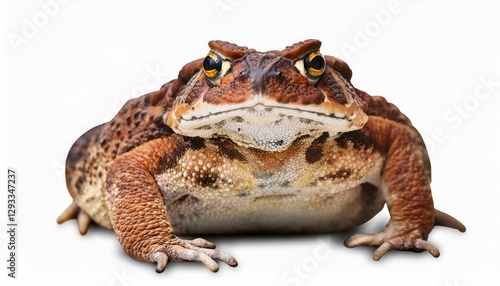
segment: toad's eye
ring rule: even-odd
[[[317,78],[321,77],[321,76],[325,70],[326,66],[325,60],[321,54],[318,51],[307,54],[304,60],[304,67],[306,72],[309,76],[313,78]]]
[[[315,84],[321,77],[324,73],[326,69],[326,62],[324,58],[319,51],[315,51],[309,53],[304,56],[304,58],[296,62],[295,65],[302,75],[306,76],[311,84]]]
[[[222,68],[222,59],[219,55],[212,52],[209,52],[203,62],[203,69],[206,76],[210,79],[216,79],[219,75],[220,72]]]
[[[210,51],[206,57],[203,62],[203,71],[208,80],[214,85],[218,85],[220,83],[220,79],[227,73],[231,66],[230,62],[228,60],[224,60],[220,55],[213,51]]]

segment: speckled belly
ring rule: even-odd
[[[328,232],[349,229],[360,225],[375,216],[383,207],[385,200],[375,186],[367,183],[357,187],[333,194],[329,193],[311,196],[307,194],[287,195],[288,194],[260,197],[233,197],[201,199],[188,195],[167,207],[168,213],[176,233],[191,234],[195,233],[204,234],[232,234],[255,233],[289,233]]]
[[[355,148],[351,146],[338,147],[333,140],[323,140],[319,150],[313,141],[298,141],[284,152],[266,152],[230,145],[220,142],[212,145],[208,141],[205,147],[199,150],[188,150],[175,164],[155,177],[163,193],[167,212],[176,233],[203,233],[208,234],[253,233],[325,232],[347,229],[360,225],[370,219],[382,209],[385,201],[381,188],[380,173],[384,157],[370,148]],[[313,148],[315,153],[309,152]]]

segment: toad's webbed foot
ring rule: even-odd
[[[216,263],[215,259],[222,261],[233,267],[238,265],[237,261],[232,256],[219,251],[215,250],[215,244],[201,238],[197,238],[193,240],[184,240],[177,238],[170,244],[162,247],[151,254],[151,261],[157,263],[156,271],[160,273],[164,271],[169,261],[184,261],[201,262],[211,270],[216,273],[219,269],[219,265]]]
[[[372,258],[377,261],[390,250],[406,250],[418,252],[426,251],[435,257],[439,257],[440,254],[438,249],[432,244],[427,241],[422,232],[417,229],[408,228],[411,229],[405,231],[405,227],[389,223],[385,230],[376,234],[356,234],[345,240],[344,245],[351,248],[358,246],[378,246]],[[465,232],[466,228],[461,222],[449,215],[438,210],[434,210],[435,221],[435,225],[440,225],[445,226],[459,230],[461,232]]]
[[[438,249],[433,245],[424,239],[417,231],[406,233],[394,233],[390,228],[386,228],[385,230],[376,234],[356,234],[346,239],[344,243],[346,247],[367,246],[379,246],[373,255],[373,259],[377,261],[390,250],[406,250],[418,252],[427,251],[434,257],[439,257],[440,254]]]

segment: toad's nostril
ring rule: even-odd
[[[273,67],[273,68],[269,70],[266,74],[267,77],[281,77],[283,76],[283,72],[279,71],[276,67]]]
[[[250,73],[249,68],[246,68],[240,72],[239,75],[239,76],[244,77],[248,77]]]

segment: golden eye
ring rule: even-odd
[[[315,51],[308,54],[304,57],[304,63],[303,63],[305,71],[311,78],[316,79],[317,79],[322,76],[326,68],[326,64],[325,60],[319,51]]]
[[[324,58],[319,51],[315,51],[308,53],[301,59],[295,62],[295,66],[303,76],[305,76],[308,80],[310,85],[313,85],[317,83],[324,73],[326,69],[326,62]]]
[[[220,85],[220,80],[231,68],[231,62],[225,59],[219,54],[213,51],[210,51],[203,61],[203,71],[207,79],[211,84],[216,85]]]
[[[222,63],[223,61],[221,57],[217,54],[213,52],[209,52],[203,62],[203,69],[206,76],[210,79],[215,79],[218,77],[220,72],[222,68]]]

